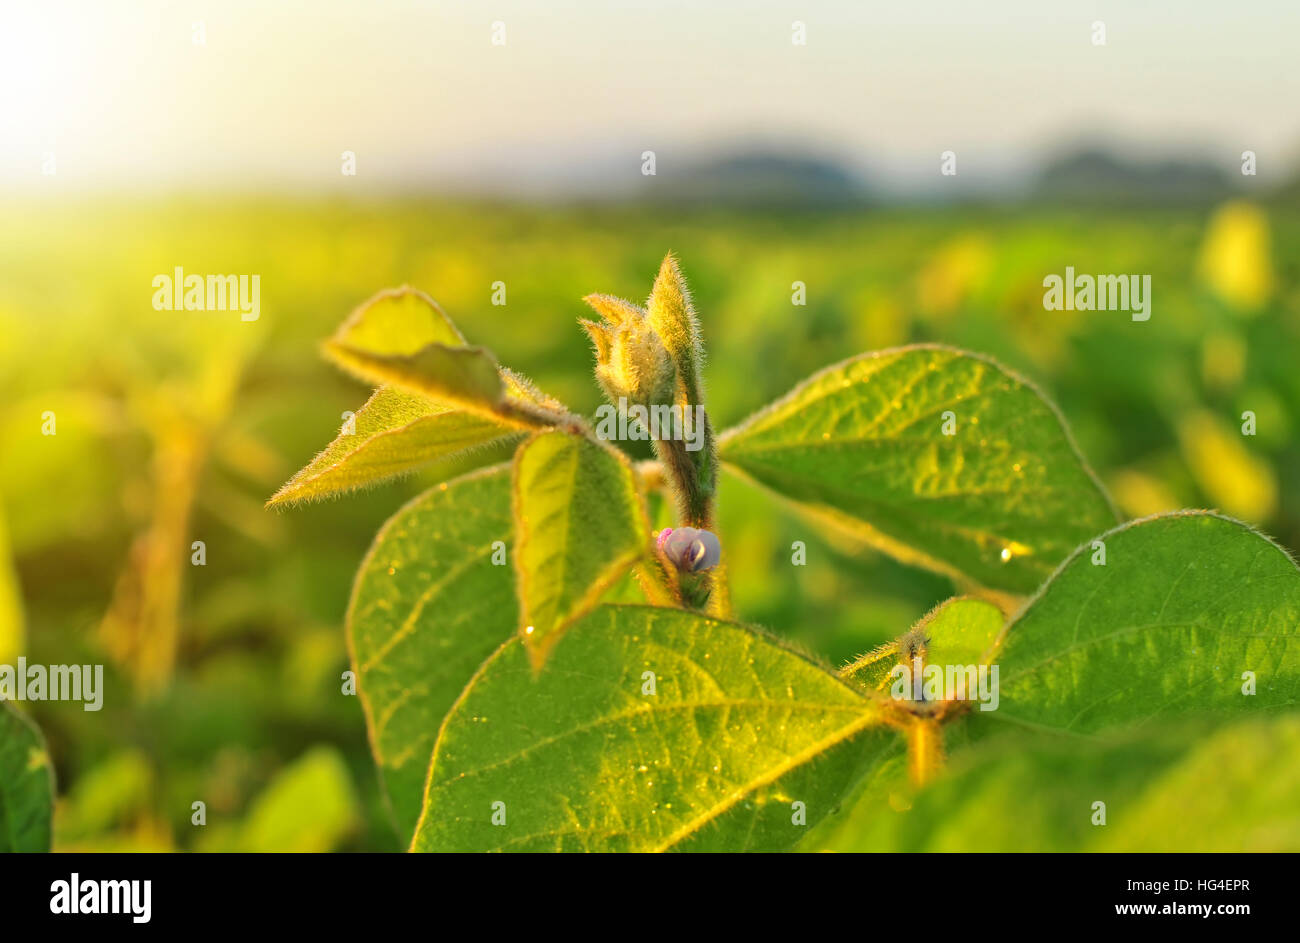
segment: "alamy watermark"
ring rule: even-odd
[[[176,266],[172,275],[160,274],[154,277],[151,284],[155,290],[152,300],[153,309],[160,311],[240,311],[242,321],[256,321],[260,316],[260,275],[211,275],[185,274],[182,267]]]
[[[603,440],[637,441],[670,439],[685,442],[686,451],[699,451],[703,446],[705,427],[705,411],[702,405],[684,407],[677,405],[628,405],[627,398],[620,395],[617,405],[604,404],[596,409],[596,435]]]
[[[19,656],[16,665],[0,664],[0,700],[23,701],[83,701],[84,711],[100,711],[103,700],[103,665],[29,665],[25,657]]]
[[[979,702],[979,711],[996,711],[999,701],[999,667],[995,665],[923,665],[920,656],[912,658],[912,664],[900,663],[892,668],[889,676],[893,683],[890,690],[891,696],[898,700],[937,702],[948,700],[970,700]]]
[[[1073,266],[1066,266],[1065,275],[1048,274],[1041,283],[1046,290],[1042,303],[1046,310],[1078,310],[1082,311],[1103,310],[1130,312],[1133,321],[1147,321],[1151,314],[1151,275],[1076,275]]]
[[[152,881],[148,879],[118,880],[83,880],[78,872],[72,872],[68,880],[57,880],[51,883],[50,913],[58,915],[129,915],[136,924],[150,923],[151,917]]]

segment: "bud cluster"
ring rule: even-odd
[[[602,295],[592,295],[584,299],[604,318],[603,322],[579,321],[593,342],[597,361],[596,378],[611,401],[618,402],[620,398],[639,405],[667,405],[673,403],[677,381],[677,369],[672,357],[640,307],[620,299]]]

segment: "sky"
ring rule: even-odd
[[[759,144],[828,155],[877,182],[904,189],[934,186],[944,150],[956,152],[960,178],[972,182],[1022,179],[1052,153],[1082,143],[1101,143],[1146,157],[1204,158],[1235,171],[1244,149],[1257,152],[1260,178],[1291,176],[1300,162],[1300,2],[993,0],[987,3],[782,0],[659,2],[391,0],[289,2],[234,0],[6,0],[0,6],[0,188],[11,190],[144,188],[367,190],[466,188],[510,194],[577,194],[634,185],[646,150],[654,150],[659,175],[704,155]],[[356,176],[341,174],[343,151],[356,154]],[[796,22],[804,24],[806,45],[792,43]],[[1104,23],[1106,45],[1093,44],[1096,22]],[[58,172],[42,174],[52,154]]]

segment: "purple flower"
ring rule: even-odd
[[[720,561],[721,551],[719,539],[710,531],[688,527],[666,528],[658,535],[657,544],[658,550],[679,569],[689,572],[704,571],[716,567]]]

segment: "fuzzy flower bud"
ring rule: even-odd
[[[688,527],[666,528],[658,535],[657,544],[659,551],[679,569],[688,572],[696,572],[710,570],[719,565],[721,554],[720,542],[717,536],[710,531]]]
[[[592,340],[597,360],[596,377],[612,402],[625,396],[630,402],[645,405],[670,404],[674,398],[677,376],[676,365],[659,336],[650,325],[643,310],[633,304],[608,296],[594,295],[584,299],[605,318],[604,323],[582,320],[581,324]]]

